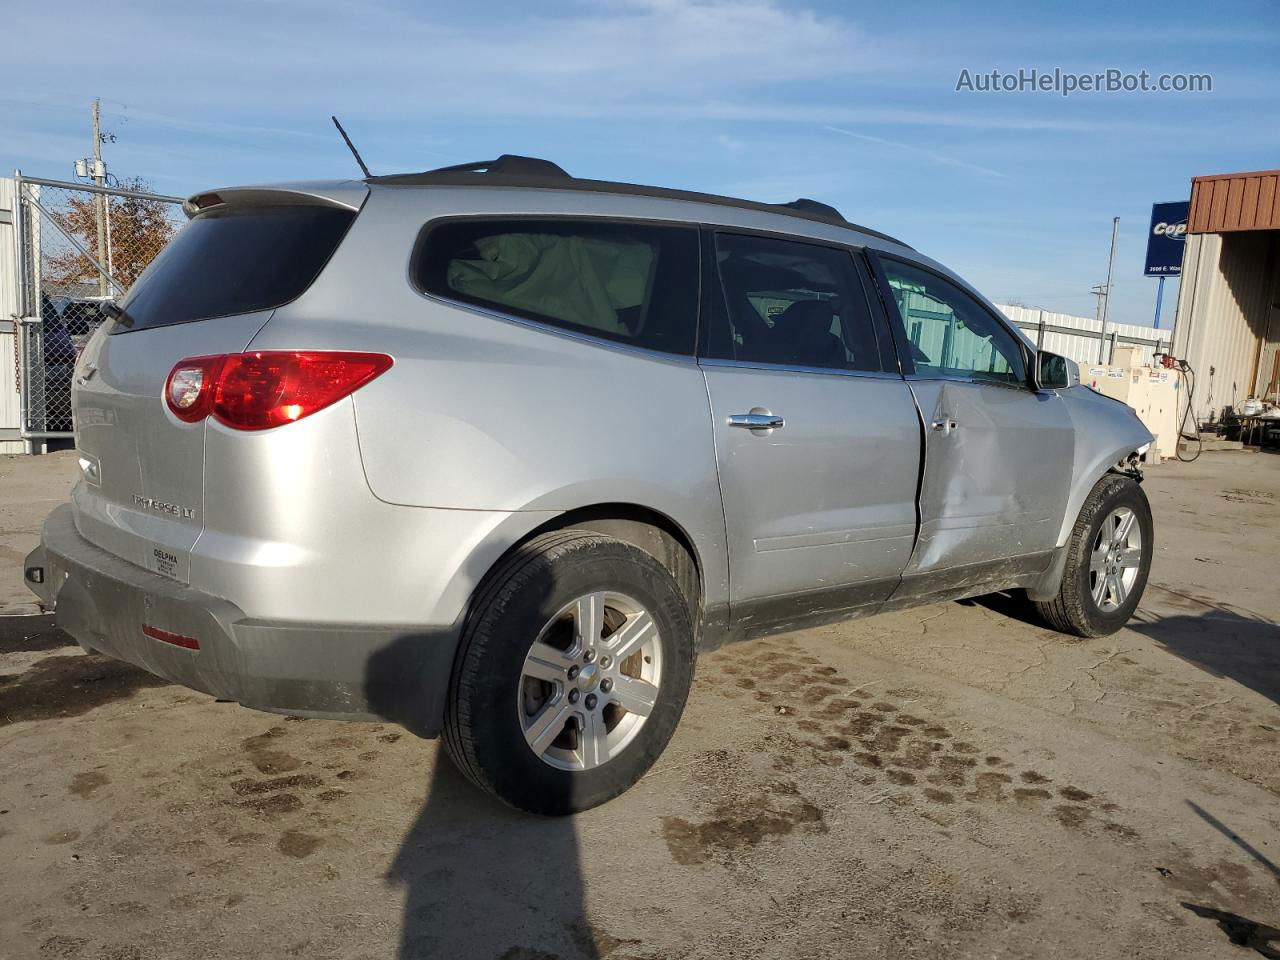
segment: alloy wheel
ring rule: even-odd
[[[526,743],[543,762],[559,769],[574,771],[594,769],[620,754],[635,738],[656,705],[661,675],[662,642],[653,617],[636,599],[617,593],[601,591],[588,594],[569,602],[544,625],[525,658],[520,682],[518,712]]]
[[[1137,580],[1143,553],[1141,528],[1135,512],[1128,507],[1117,507],[1108,514],[1100,526],[1092,547],[1089,571],[1089,586],[1093,601],[1101,612],[1110,613],[1124,605]]]

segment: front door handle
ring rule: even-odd
[[[751,429],[781,429],[785,424],[784,417],[771,414],[753,412],[753,413],[731,415],[728,419],[728,425],[734,427],[741,427]]]
[[[958,422],[951,419],[943,419],[933,421],[931,426],[934,431],[940,431],[945,435],[958,428]]]

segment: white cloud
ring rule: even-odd
[[[1004,173],[990,168],[968,162],[947,154],[940,153],[934,150],[919,147],[903,142],[852,131],[835,126],[827,125],[826,130],[848,137],[909,152],[926,158],[934,163],[949,166],[990,177],[1005,177]]]
[[[772,0],[615,0],[550,12],[542,6],[505,11],[482,7],[433,16],[415,4],[243,0],[188,6],[152,1],[125,18],[97,19],[93,30],[60,31],[55,49],[44,43],[13,44],[0,68],[0,87],[21,100],[86,104],[94,95],[129,106],[125,115],[187,134],[272,140],[328,137],[322,121],[335,111],[355,126],[394,119],[409,136],[449,123],[478,124],[536,119],[887,125],[992,130],[1096,131],[1110,124],[1026,102],[931,110],[884,93],[918,76],[919,57],[910,55],[910,39],[873,35],[850,19]],[[9,18],[13,36],[40,36],[49,29],[47,16],[28,9]],[[60,15],[75,21],[89,5],[73,0]]]
[[[630,0],[597,5],[562,15],[496,12],[481,22],[464,24],[386,3],[304,5],[242,2],[206,6],[154,5],[129,17],[95,21],[95,29],[60,32],[57,43],[57,69],[49,69],[52,50],[44,43],[14,44],[1,71],[13,79],[40,76],[44,91],[90,90],[178,117],[182,112],[155,104],[223,105],[248,103],[258,108],[360,106],[375,114],[417,109],[424,115],[492,115],[554,110],[573,115],[603,114],[639,101],[665,100],[682,103],[851,74],[881,63],[869,42],[851,22],[766,0]],[[49,28],[47,17],[30,12],[15,17],[14,35],[39,36]],[[103,70],[103,50],[115,52],[109,69]]]

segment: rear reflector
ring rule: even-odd
[[[152,639],[186,649],[199,650],[199,642],[194,638],[177,634],[157,628],[145,623],[142,628],[143,634]]]
[[[264,351],[240,354],[186,358],[175,365],[166,382],[164,401],[174,416],[186,422],[197,422],[210,415],[225,425],[240,430],[265,430],[299,420],[336,402],[391,368],[393,359],[384,354],[330,351]]]

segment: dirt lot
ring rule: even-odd
[[[635,790],[576,819],[549,821],[518,815],[489,801],[460,779],[437,748],[390,727],[289,720],[214,701],[73,648],[40,616],[0,620],[0,957],[610,958],[725,957],[1280,957],[1280,594],[1276,576],[1280,521],[1280,456],[1208,453],[1195,465],[1166,464],[1147,475],[1160,544],[1145,602],[1130,629],[1088,642],[1047,632],[1010,599],[946,604],[729,648],[703,658],[685,721],[663,760]],[[73,454],[0,461],[0,606],[25,603],[17,565],[47,511],[69,488]]]

